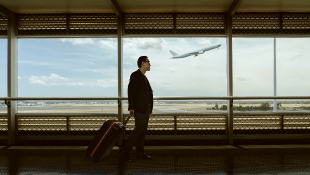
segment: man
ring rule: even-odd
[[[150,62],[147,56],[140,56],[137,62],[139,69],[131,74],[129,83],[128,88],[128,104],[129,102],[128,109],[132,115],[134,113],[135,121],[135,127],[124,146],[124,148],[120,151],[120,155],[127,161],[133,161],[129,157],[129,153],[134,145],[136,145],[137,157],[144,159],[150,159],[154,158],[144,153],[144,142],[148,124],[149,118],[152,114],[153,104],[153,94],[152,89],[148,80],[145,75],[146,71],[150,71]]]

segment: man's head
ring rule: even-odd
[[[140,56],[138,59],[137,64],[140,70],[141,69],[142,69],[146,71],[150,71],[150,65],[151,67],[150,62],[147,56]]]

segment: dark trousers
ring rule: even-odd
[[[123,151],[123,152],[127,152],[131,151],[134,145],[136,145],[136,150],[138,155],[140,155],[144,153],[144,147],[145,135],[146,135],[149,118],[150,112],[150,108],[149,106],[146,112],[147,113],[136,113],[134,114],[135,120],[135,127],[133,131],[131,133],[127,141],[124,146]]]

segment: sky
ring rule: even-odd
[[[18,39],[18,96],[23,97],[117,97],[117,38],[69,38],[37,39]],[[138,69],[137,64],[138,57],[143,55],[147,56],[151,62],[151,70],[146,73],[153,90],[154,96],[227,96],[226,56],[226,38],[123,38],[123,96],[127,96],[127,90],[130,74]],[[273,96],[273,81],[274,38],[233,38],[233,78],[234,96]],[[309,96],[310,81],[308,81],[310,60],[310,51],[306,48],[310,43],[310,38],[278,38],[276,43],[277,69],[277,95],[283,95]],[[7,96],[6,76],[7,72],[6,64],[7,60],[7,39],[0,39],[0,97]],[[179,54],[181,54],[221,43],[221,48],[208,51],[196,57],[192,56],[180,59],[171,59],[170,49]]]

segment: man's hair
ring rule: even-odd
[[[146,58],[149,58],[146,56],[140,56],[138,59],[137,64],[139,68],[141,67],[142,63],[142,61],[146,61]]]

